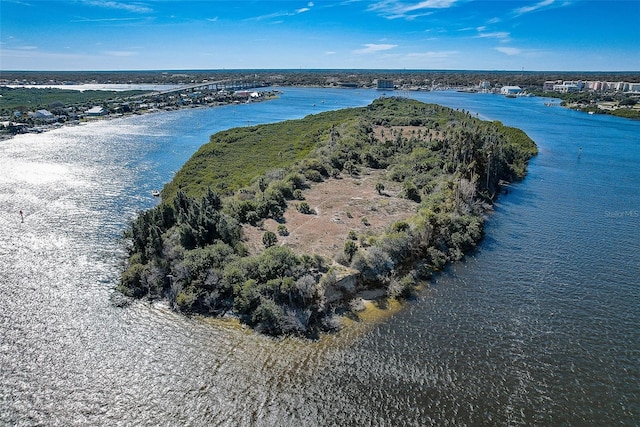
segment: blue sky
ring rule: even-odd
[[[0,70],[132,70],[185,69],[259,69],[270,68],[315,69],[428,69],[570,71],[640,71],[640,0],[599,1],[579,0],[486,1],[482,0],[277,1],[74,0],[0,0]]]

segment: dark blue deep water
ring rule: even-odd
[[[539,145],[540,155],[531,162],[527,178],[499,200],[487,224],[486,237],[478,250],[434,279],[417,300],[386,321],[312,343],[295,339],[273,340],[222,323],[181,317],[160,304],[139,303],[120,309],[109,302],[125,256],[119,238],[129,218],[155,203],[149,192],[162,187],[211,133],[228,128],[298,118],[323,110],[366,105],[381,94],[377,91],[285,88],[280,99],[263,103],[161,113],[93,123],[0,142],[0,425],[67,425],[446,426],[603,426],[640,425],[640,122],[545,106],[542,98],[507,99],[501,96],[450,92],[408,92],[401,95],[466,110],[482,118],[521,128]]]

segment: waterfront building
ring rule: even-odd
[[[106,114],[105,108],[101,106],[95,106],[85,112],[87,115],[92,117],[97,116],[101,116]]]
[[[378,79],[377,82],[377,89],[384,90],[393,90],[395,86],[394,85],[394,81],[390,79]]]
[[[522,92],[522,88],[518,86],[503,86],[500,91],[501,94],[506,95],[513,95],[518,94]]]
[[[629,93],[635,93],[640,92],[640,83],[620,82],[592,81],[559,81],[555,82],[549,81],[545,81],[543,88],[546,91],[554,91],[563,93],[572,92],[578,92],[584,90],[599,91],[603,92],[610,91]]]
[[[562,81],[558,80],[554,81],[548,80],[549,81],[545,81],[543,85],[543,90],[546,91],[552,91],[554,90],[554,86],[562,83]]]
[[[576,84],[566,82],[564,83],[559,85],[555,85],[554,84],[553,91],[563,93],[569,93],[578,92],[582,89],[579,88],[581,87]]]
[[[629,84],[625,82],[614,82],[613,85],[615,91],[625,92],[628,91]]]
[[[578,81],[563,81],[562,84],[566,86],[576,86],[578,90],[582,90],[585,86],[586,85],[584,81],[580,80],[576,80]]]
[[[243,91],[238,91],[234,92],[234,97],[239,98],[249,99],[250,98],[257,98],[259,97],[259,93],[255,91],[247,90],[241,90]]]
[[[55,118],[53,114],[47,110],[43,109],[41,109],[36,111],[33,115],[34,119],[48,120],[52,120]]]

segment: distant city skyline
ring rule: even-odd
[[[146,70],[193,69],[396,69],[540,71],[640,71],[640,0],[591,1],[587,0],[480,1],[476,0],[370,1],[351,0],[335,1],[281,1],[67,0],[0,0],[0,70]]]

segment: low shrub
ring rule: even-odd
[[[306,214],[313,214],[316,212],[314,211],[313,211],[307,202],[304,201],[296,205],[297,210],[301,213]]]

